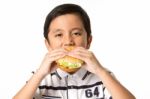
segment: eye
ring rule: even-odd
[[[82,34],[80,32],[77,32],[73,33],[73,35],[80,36]]]
[[[54,36],[56,37],[61,37],[62,35],[63,34],[59,33]]]

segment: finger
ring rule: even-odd
[[[77,49],[72,51],[67,54],[70,55],[75,55],[75,54],[87,57],[91,56],[92,52],[87,50],[88,49],[79,48]]]
[[[64,52],[68,52],[62,48],[58,48],[60,49],[55,49],[50,51],[49,53],[51,54],[61,52],[61,51]]]
[[[54,56],[58,54],[65,54],[69,53],[63,50],[56,50],[58,51],[54,51],[48,54],[50,56]]]
[[[68,55],[82,60],[88,63],[90,61],[94,59],[94,55],[91,51],[85,50],[81,50],[79,51],[74,51],[69,53]]]
[[[76,48],[70,52],[79,52],[87,54],[89,53],[88,49],[86,49],[82,47],[78,47]]]
[[[63,53],[58,53],[54,55],[50,55],[49,58],[52,59],[56,59],[61,58],[67,55]]]
[[[69,53],[68,55],[82,60],[85,61],[87,60],[85,59],[89,56],[88,55],[81,53],[78,52],[74,53]]]
[[[57,49],[55,50],[54,50],[50,52],[49,51],[48,57],[53,57],[58,55],[62,55],[60,54],[64,55],[65,54],[66,56],[67,52],[67,51],[63,49]]]
[[[51,61],[56,61],[58,59],[63,57],[67,55],[67,53],[63,51],[58,52],[56,54],[56,52],[52,54],[48,54],[48,56],[47,56],[50,62]]]

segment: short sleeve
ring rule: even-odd
[[[111,95],[105,87],[104,92],[104,99],[112,99],[112,96]]]
[[[37,91],[39,90],[37,90],[33,97],[33,99],[42,99],[42,98],[39,92]]]

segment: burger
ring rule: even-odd
[[[71,56],[64,56],[64,57],[57,60],[56,62],[58,66],[60,69],[69,73],[73,73],[77,71],[82,65],[84,62],[82,60],[75,58]],[[74,49],[74,47],[73,46],[65,48],[67,51],[70,51]]]

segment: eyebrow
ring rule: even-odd
[[[52,31],[52,33],[62,32],[64,30],[60,29],[55,29],[57,30]]]
[[[71,31],[78,30],[82,32],[85,31],[81,28],[75,27],[76,28],[72,28]],[[61,29],[55,29],[57,30],[53,30],[52,33],[63,32],[65,30]]]
[[[74,30],[85,31],[81,28],[76,27],[76,28],[71,29],[72,32]]]

